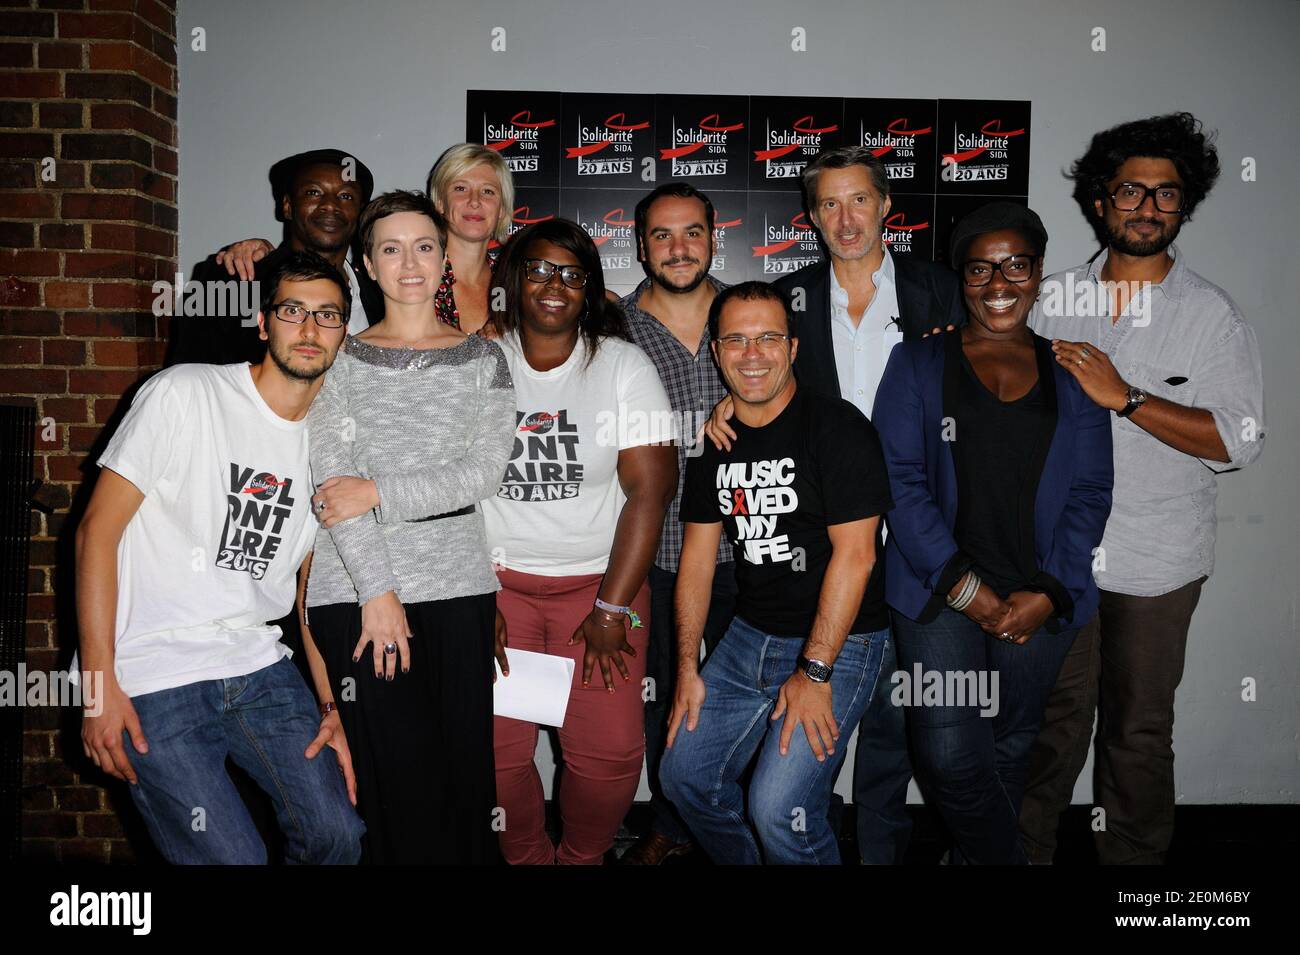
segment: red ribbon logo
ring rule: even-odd
[[[649,122],[626,124],[626,115],[620,112],[610,116],[603,124],[606,128],[621,131],[634,131],[649,128]],[[606,139],[583,146],[566,148],[566,158],[577,158],[593,154],[602,150],[613,142],[613,139]]]
[[[808,135],[818,135],[838,130],[838,124],[820,128],[812,127],[813,116],[809,115],[795,120],[791,128],[796,132]],[[759,150],[755,152],[755,161],[761,161],[778,158],[788,154],[800,146],[800,142],[765,150]]]
[[[1007,138],[1024,134],[1024,129],[1005,131],[1001,130],[1002,122],[999,118],[986,122],[981,128],[981,134],[989,137],[1002,138]],[[962,152],[945,153],[942,160],[943,164],[953,164],[962,162],[975,157],[986,151],[986,147],[980,147]]]
[[[538,129],[555,125],[555,120],[548,120],[536,123],[531,122],[531,112],[526,110],[514,115],[509,121],[509,125],[520,128]],[[497,151],[503,151],[518,141],[518,137],[512,137],[495,143],[486,143],[487,148]]]
[[[891,121],[886,127],[886,132],[895,135],[902,135],[917,136],[932,132],[932,127],[914,130],[907,129],[908,119],[904,117]],[[887,154],[893,150],[893,146],[887,145],[871,150],[872,154],[878,158]]]
[[[783,240],[769,245],[752,247],[754,256],[775,255],[793,246],[802,239],[795,239]],[[800,230],[813,231],[812,226],[807,223],[804,217],[805,213],[801,212],[793,217],[790,223],[792,228]]]

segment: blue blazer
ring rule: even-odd
[[[917,621],[932,619],[944,605],[946,594],[966,570],[954,533],[958,506],[956,473],[950,440],[945,440],[945,405],[951,415],[960,379],[960,331],[897,344],[893,349],[876,396],[872,419],[882,442],[895,507],[887,514],[886,599],[892,608]],[[1036,462],[1041,462],[1041,473],[1032,504],[1033,545],[1039,571],[1033,586],[1051,596],[1059,614],[1046,621],[1049,631],[1078,628],[1088,621],[1098,606],[1098,593],[1092,573],[1094,550],[1099,546],[1112,503],[1113,467],[1110,413],[1089,399],[1071,375],[1053,359],[1048,340],[1035,336],[1042,393],[1054,418],[1039,437]]]

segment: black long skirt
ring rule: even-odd
[[[494,816],[493,704],[495,593],[404,605],[412,633],[409,673],[398,671],[392,681],[375,677],[371,647],[367,646],[356,664],[351,659],[361,632],[361,610],[357,604],[338,604],[309,608],[308,620],[313,638],[324,659],[350,749],[357,780],[358,810],[368,829],[363,839],[362,864],[487,864],[499,862]]]

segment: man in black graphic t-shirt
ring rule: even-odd
[[[678,678],[661,778],[664,789],[715,863],[839,863],[836,840],[826,818],[833,780],[846,752],[836,741],[859,721],[876,688],[889,624],[876,557],[880,550],[880,516],[892,507],[884,460],[874,427],[851,403],[798,388],[791,372],[798,343],[790,334],[783,294],[765,283],[751,282],[732,287],[715,298],[710,316],[714,353],[735,404],[737,438],[728,452],[705,443],[703,453],[689,462],[681,505],[684,539],[676,596],[679,647]],[[718,541],[724,531],[734,547],[738,590],[736,618],[701,673],[697,665]],[[748,799],[737,781],[757,753]]]

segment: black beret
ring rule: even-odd
[[[368,202],[373,192],[374,180],[370,169],[352,154],[338,149],[315,149],[281,159],[271,167],[269,176],[277,207],[283,198],[292,188],[294,180],[300,170],[315,165],[332,165],[342,167],[347,163],[352,164],[355,180],[362,192],[361,204]]]
[[[979,235],[1004,230],[1014,230],[1021,233],[1037,246],[1037,253],[1044,254],[1049,236],[1039,216],[1026,206],[1007,201],[994,201],[981,206],[965,216],[954,227],[950,241],[950,263],[954,268],[958,267],[971,241]]]

